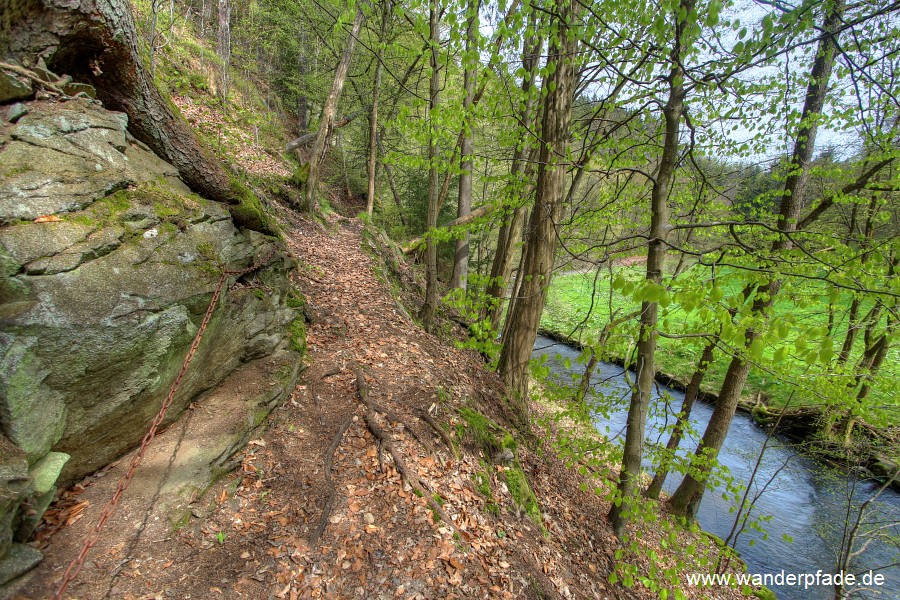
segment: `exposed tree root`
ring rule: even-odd
[[[425,410],[421,409],[417,409],[415,413],[418,418],[426,422],[438,435],[444,442],[450,450],[457,461],[459,458],[456,447],[447,431]]]
[[[383,414],[391,423],[400,423],[411,434],[414,439],[426,447],[429,453],[435,455],[435,449],[432,443],[424,436],[419,433],[416,429],[412,427],[394,412],[373,402],[370,401],[371,408],[376,412]]]
[[[469,539],[468,533],[459,529],[456,524],[430,494],[421,480],[406,464],[402,457],[393,445],[391,437],[377,423],[375,417],[376,409],[368,397],[368,387],[361,369],[357,366],[356,371],[358,394],[360,400],[366,408],[364,419],[368,428],[386,451],[390,454],[399,473],[415,491],[419,495],[427,500],[429,506],[435,513],[442,520],[464,539]]]
[[[47,82],[31,70],[11,64],[0,62],[0,68],[14,73],[27,78],[43,88],[47,90],[62,96],[66,96],[61,87],[71,82],[72,78],[68,75],[61,78],[56,82]]]
[[[330,377],[340,374],[342,372],[342,368],[335,368],[331,370],[330,370],[322,375],[321,378],[323,380]]]
[[[390,435],[379,426],[375,418],[376,412],[383,414],[389,421],[402,424],[407,431],[418,441],[434,452],[433,446],[392,411],[376,404],[368,396],[368,386],[359,366],[355,368],[359,400],[366,409],[364,421],[376,440],[379,465],[383,471],[383,451],[387,451],[401,476],[420,496],[426,498],[429,506],[441,520],[445,522],[464,539],[469,539],[467,532],[461,531],[441,506],[433,497],[419,477],[409,468],[394,446]],[[310,547],[316,547],[328,524],[335,505],[337,494],[332,475],[334,455],[343,438],[353,421],[353,414],[342,424],[334,436],[325,456],[325,477],[328,493],[319,521],[309,538]],[[342,369],[336,368],[324,374],[321,379],[340,373]],[[316,401],[314,382],[309,385],[313,401]],[[432,426],[442,431],[436,423],[432,422]],[[455,450],[451,442],[451,449]]]
[[[334,454],[339,446],[344,435],[352,423],[353,419],[352,413],[344,422],[336,433],[326,453],[325,466],[325,477],[328,488],[328,497],[323,507],[323,511],[318,524],[309,539],[309,543],[311,547],[315,547],[326,527],[333,509],[336,496],[336,490],[333,483],[332,472]]]

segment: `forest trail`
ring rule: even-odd
[[[555,597],[636,598],[653,596],[645,589],[622,590],[607,583],[615,547],[604,520],[606,505],[578,487],[582,479],[550,456],[538,457],[521,445],[517,453],[541,506],[545,533],[515,507],[501,475],[505,468],[475,455],[473,448],[463,448],[459,460],[419,414],[428,409],[440,423],[459,423],[458,408],[467,404],[487,413],[498,404],[499,379],[485,370],[477,353],[455,349],[412,323],[374,272],[374,259],[362,251],[361,222],[332,215],[327,229],[296,216],[287,242],[300,261],[297,283],[309,301],[308,367],[290,400],[274,412],[264,433],[241,453],[239,470],[221,479],[206,495],[189,505],[190,517],[173,529],[164,494],[145,492],[164,489],[167,436],[182,439],[196,416],[184,419],[161,435],[154,464],[142,466],[114,519],[69,593],[77,598],[492,598]],[[129,457],[67,495],[83,515],[51,538],[45,561],[32,577],[23,597],[49,597]],[[366,422],[355,375],[358,367],[365,376],[378,428],[388,436],[405,463],[460,531],[459,535],[401,478],[385,444],[380,448]],[[485,510],[488,500],[473,482],[478,471],[488,473],[497,515]],[[254,384],[239,377],[231,383],[237,393]],[[201,400],[192,413],[210,412]],[[325,470],[331,461],[331,486]]]

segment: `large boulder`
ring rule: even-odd
[[[188,190],[178,179],[176,169],[160,159],[128,134],[126,114],[107,111],[97,102],[84,98],[61,103],[43,102],[29,103],[29,112],[17,120],[7,133],[8,140],[0,154],[0,221],[19,219],[32,220],[42,215],[82,209],[99,199],[128,186],[162,179],[179,189]]]
[[[177,177],[176,170],[128,136],[124,114],[109,112],[88,98],[61,103],[31,102],[26,115],[7,127],[0,139],[0,377],[0,430],[14,444],[8,485],[0,482],[0,552],[12,542],[11,527],[30,533],[35,523],[13,523],[17,508],[27,495],[32,507],[46,508],[47,494],[103,466],[140,442],[181,366],[223,271],[265,264],[237,281],[231,276],[191,366],[168,413],[167,422],[175,420],[193,398],[217,385],[242,363],[291,347],[290,331],[299,314],[287,304],[291,291],[288,275],[293,263],[280,240],[254,231],[236,229],[226,206],[193,195]],[[32,482],[22,489],[22,472]]]

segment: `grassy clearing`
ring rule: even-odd
[[[785,288],[775,304],[769,324],[772,331],[753,366],[744,393],[746,400],[752,400],[760,393],[772,407],[825,405],[839,398],[852,378],[847,369],[841,372],[833,358],[839,351],[847,330],[847,314],[852,298],[848,293],[836,297],[834,323],[829,336],[829,299],[823,285],[808,283],[801,287]],[[542,319],[542,326],[549,330],[589,341],[613,318],[637,310],[641,303],[611,283],[617,277],[638,282],[643,276],[643,267],[616,267],[611,272],[561,275],[553,279]],[[883,426],[900,422],[900,405],[894,391],[900,380],[897,347],[891,351],[874,383],[870,401],[859,413],[866,421]],[[679,303],[684,294],[674,293],[672,303],[661,311],[661,329],[667,333],[709,332],[714,322],[714,304],[709,295],[696,303],[701,307],[686,307]],[[701,338],[676,339],[660,338],[657,370],[686,382],[694,371],[705,341]],[[603,349],[606,358],[622,359],[633,355],[637,323],[633,320],[620,326]],[[718,392],[731,357],[720,351],[708,371],[702,389],[713,394]],[[740,295],[743,281],[720,274],[717,284],[721,296],[717,303],[722,306]],[[848,365],[854,364],[861,351],[861,334]],[[871,307],[870,302],[862,305],[861,315]]]

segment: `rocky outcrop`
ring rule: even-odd
[[[62,103],[28,102],[15,123],[6,122],[0,138],[0,362],[0,427],[9,447],[0,460],[0,553],[28,537],[56,488],[110,463],[141,440],[183,361],[223,269],[234,270],[267,260],[264,267],[235,282],[219,304],[167,418],[174,421],[193,398],[217,385],[244,362],[290,348],[289,332],[300,317],[292,306],[288,274],[293,265],[279,239],[235,227],[227,207],[192,194],[178,178],[176,170],[128,135],[125,115],[104,110],[95,100],[81,98]],[[293,386],[293,378],[284,377],[281,385]],[[32,523],[19,518],[28,512]]]

